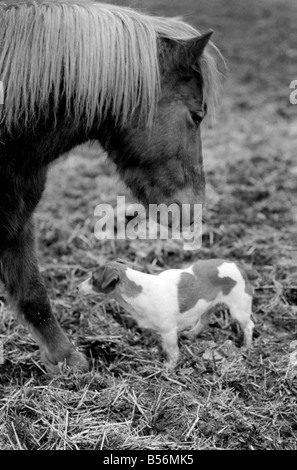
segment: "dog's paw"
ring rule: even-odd
[[[187,339],[191,341],[194,341],[196,339],[197,335],[194,333],[190,331],[186,331],[182,332],[182,338]]]
[[[177,359],[171,359],[167,360],[164,364],[164,368],[166,372],[171,371],[175,369],[177,365]]]

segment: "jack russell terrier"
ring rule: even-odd
[[[253,290],[248,279],[248,273],[236,263],[221,259],[199,260],[185,269],[171,269],[164,271],[157,275],[148,274],[132,269],[122,262],[112,261],[100,267],[85,281],[79,287],[79,291],[84,294],[95,293],[101,293],[108,294],[130,313],[140,327],[147,328],[157,331],[161,335],[163,347],[168,357],[166,364],[167,369],[175,367],[178,357],[178,332],[188,330],[186,337],[195,338],[208,324],[214,307],[222,304],[228,307],[232,318],[238,322],[244,332],[244,344],[247,348],[251,345],[254,324],[251,319]],[[258,276],[252,270],[249,274],[249,279],[254,279]]]

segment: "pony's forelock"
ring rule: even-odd
[[[152,124],[160,94],[160,79],[157,44],[159,38],[167,38],[176,41],[186,40],[201,35],[196,29],[178,18],[165,18],[147,15],[129,8],[103,4],[93,4],[87,1],[63,2],[42,1],[38,3],[30,0],[23,3],[0,4],[0,78],[4,86],[4,103],[0,120],[9,132],[12,128],[23,128],[28,125],[34,125],[42,116],[46,118],[51,112],[55,117],[59,110],[62,91],[67,113],[73,115],[73,121],[76,126],[84,116],[86,128],[91,127],[95,118],[104,119],[106,112],[111,112],[118,125],[125,125],[129,123],[135,110],[139,111],[140,120],[149,126]],[[208,105],[210,117],[214,116],[218,92],[219,77],[216,62],[209,52],[204,52],[198,61],[203,79],[203,96]]]

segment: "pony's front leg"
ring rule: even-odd
[[[31,220],[18,237],[1,247],[0,266],[0,272],[1,278],[17,311],[18,319],[27,326],[40,347],[42,359],[48,371],[53,372],[59,372],[59,363],[65,363],[73,369],[88,370],[88,362],[84,355],[77,351],[64,334],[55,317],[52,312],[50,304],[45,287],[38,268],[34,245],[34,232]]]

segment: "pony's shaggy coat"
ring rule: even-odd
[[[33,214],[44,190],[49,165],[61,155],[77,145],[93,139],[100,142],[134,196],[144,204],[167,202],[189,203],[192,210],[196,202],[203,202],[205,185],[200,127],[207,107],[212,116],[217,95],[218,74],[215,62],[206,49],[212,32],[200,35],[198,31],[181,20],[152,17],[127,8],[78,0],[71,1],[27,0],[0,0],[0,81],[3,85],[4,103],[0,108],[0,277],[20,320],[27,325],[40,347],[42,360],[49,371],[58,371],[58,364],[65,361],[69,367],[84,370],[88,369],[88,361],[68,340],[55,318],[38,265],[35,251]]]
[[[140,120],[150,126],[153,120],[160,93],[159,46],[158,42],[161,37],[180,42],[199,36],[198,30],[177,18],[166,18],[150,16],[125,7],[77,1],[71,2],[54,2],[46,0],[40,2],[30,1],[9,5],[4,3],[0,3],[0,79],[3,83],[4,91],[4,105],[0,110],[0,123],[3,131],[20,131],[45,119],[52,113],[57,117],[62,95],[66,108],[66,113],[72,115],[74,123],[79,123],[82,116],[87,116],[86,127],[91,127],[94,119],[99,117],[103,120],[107,112],[111,112],[118,125],[127,125],[137,108]],[[197,62],[197,68],[203,79],[203,96],[208,105],[209,115],[212,116],[217,98],[218,82],[218,74],[215,62],[209,52],[204,52]]]

